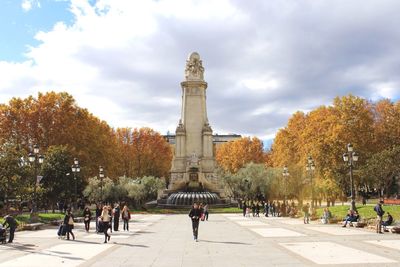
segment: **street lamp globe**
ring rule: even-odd
[[[348,152],[353,152],[353,146],[350,142],[347,146]]]
[[[38,154],[39,152],[39,147],[36,143],[33,148],[33,150],[34,154]]]
[[[288,167],[286,166],[284,166],[283,170],[284,172],[288,172]]]
[[[35,154],[31,153],[28,155],[28,158],[29,162],[33,163],[35,160]]]
[[[353,161],[356,161],[354,162],[358,161],[359,156],[358,153],[354,152],[352,156],[353,157]]]
[[[104,170],[102,166],[99,166],[99,172],[103,172],[103,170]]]
[[[80,170],[80,166],[78,166],[80,165],[76,166],[76,172],[78,172],[79,174]]]
[[[41,165],[44,161],[44,156],[42,155],[41,154],[38,158],[39,165],[40,163]]]
[[[73,165],[72,164],[71,169],[74,174],[76,172],[76,168],[75,165]]]
[[[349,161],[349,157],[348,153],[344,153],[343,155],[343,159],[346,163],[347,162]]]
[[[79,162],[77,158],[74,158],[74,164],[77,165],[79,164]]]
[[[100,178],[104,178],[104,174],[102,173],[100,173],[99,176]]]

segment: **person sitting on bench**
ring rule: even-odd
[[[345,219],[344,220],[344,225],[341,227],[346,227],[348,222],[349,224],[350,222],[351,227],[352,226],[351,222],[357,222],[359,218],[359,213],[358,215],[357,211],[349,210],[347,215]]]
[[[387,220],[382,222],[382,225],[385,232],[389,232],[390,231],[386,229],[386,227],[391,225],[393,222],[393,218],[392,216],[388,211],[387,215],[388,213],[388,218]]]

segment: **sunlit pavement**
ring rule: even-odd
[[[315,266],[319,265],[362,266],[400,266],[400,241],[398,235],[387,233],[380,235],[366,229],[350,228],[343,228],[338,225],[321,225],[314,222],[305,226],[300,219],[253,217],[245,218],[239,214],[211,214],[209,220],[200,224],[199,233],[199,243],[193,240],[190,220],[187,215],[136,215],[130,225],[130,232],[113,232],[110,243],[103,245],[104,235],[83,232],[83,225],[78,224],[75,230],[77,241],[58,240],[55,228],[32,232],[18,232],[14,245],[0,245],[0,266],[163,266],[231,266]]]

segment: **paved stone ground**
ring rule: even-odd
[[[234,214],[210,215],[209,221],[200,223],[199,242],[193,242],[190,220],[186,215],[136,215],[130,226],[131,232],[114,232],[110,243],[102,244],[103,236],[92,233],[87,234],[83,230],[83,225],[78,224],[75,230],[77,241],[57,240],[55,228],[32,232],[18,232],[13,245],[0,245],[0,266],[111,266],[208,266],[228,267],[245,266],[338,266],[400,266],[400,239],[398,235],[387,233],[380,235],[365,229],[343,228],[337,225],[303,224],[301,220],[282,218],[244,218],[240,215]]]

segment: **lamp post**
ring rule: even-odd
[[[99,166],[99,172],[100,182],[101,190],[101,194],[100,198],[102,204],[103,202],[103,184],[104,172],[104,168],[101,166]]]
[[[72,166],[71,167],[72,172],[74,177],[74,208],[76,208],[77,196],[77,183],[76,174],[80,172],[80,168],[78,159],[76,158],[74,158],[74,162]]]
[[[39,155],[39,147],[36,143],[33,147],[33,151],[28,155],[28,158],[29,162],[34,164],[34,187],[32,209],[30,216],[31,221],[37,221],[37,192],[36,194],[37,189],[36,189],[38,181],[38,176],[37,178],[38,172],[38,165],[42,164],[44,160],[44,156],[43,155]]]
[[[286,166],[284,166],[282,176],[283,174],[284,180],[284,206],[285,208],[283,214],[284,212],[284,216],[286,216],[286,206],[287,190],[287,179],[289,175],[288,167]]]
[[[314,206],[314,197],[313,180],[313,173],[315,169],[315,164],[313,159],[310,154],[307,159],[306,169],[309,173],[310,178],[311,192],[311,210],[313,210]]]
[[[343,154],[343,158],[344,162],[348,163],[350,169],[350,173],[351,193],[351,209],[354,211],[356,211],[355,198],[354,185],[353,172],[354,162],[357,162],[359,157],[357,153],[354,151],[353,150],[353,145],[349,143],[347,146],[347,152]]]

